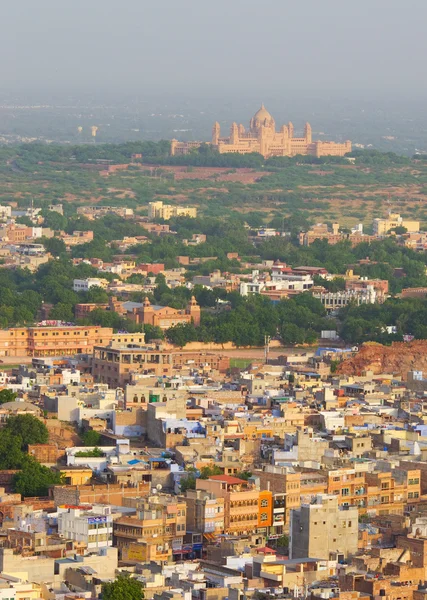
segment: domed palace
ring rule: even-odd
[[[294,128],[291,122],[281,126],[280,131],[276,130],[275,120],[263,104],[252,118],[248,130],[241,124],[233,123],[228,137],[221,137],[220,126],[218,122],[213,125],[211,146],[221,153],[240,153],[244,154],[256,152],[261,154],[266,158],[273,156],[294,156],[298,154],[311,155],[318,157],[330,155],[337,156],[342,156],[351,151],[351,142],[338,143],[327,141],[312,141],[312,128],[309,123],[305,124],[303,137],[294,137]],[[171,143],[171,155],[186,154],[192,149],[200,146],[202,142],[179,142],[174,139]]]

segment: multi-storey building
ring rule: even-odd
[[[224,533],[229,534],[247,534],[256,530],[267,530],[273,523],[273,497],[272,492],[265,490],[261,491],[246,481],[229,475],[212,476],[206,480],[198,479],[196,483],[196,489],[211,491],[216,497],[224,499]]]
[[[322,223],[318,223],[305,232],[303,230],[299,235],[299,244],[302,246],[308,246],[317,240],[326,240],[329,244],[334,245],[340,242],[345,241],[349,241],[353,247],[363,242],[370,242],[375,240],[377,236],[372,236],[364,234],[362,228],[357,228],[348,233],[340,232],[340,226],[337,222],[332,224],[330,229],[327,224]]]
[[[18,327],[0,330],[0,356],[21,357],[29,356],[38,357],[85,354],[92,354],[95,345],[111,343],[113,335],[113,329],[96,326],[76,326],[59,324],[55,325],[28,327]]]
[[[94,232],[89,230],[90,231],[79,231],[75,230],[72,234],[65,234],[61,235],[61,239],[65,244],[68,247],[79,245],[93,241],[94,237]]]
[[[165,204],[161,201],[149,202],[148,215],[149,219],[158,219],[169,220],[174,217],[184,217],[197,218],[197,210],[195,207],[183,206],[177,206]]]
[[[224,533],[224,498],[217,497],[211,492],[198,489],[196,490],[187,490],[186,494],[187,514],[187,530],[202,533],[207,540],[213,540],[219,535]]]
[[[124,561],[129,562],[169,561],[174,557],[181,557],[186,526],[186,503],[182,497],[174,497],[161,494],[155,496],[151,496],[145,501],[138,503],[136,516],[122,517],[114,521],[114,541]]]
[[[284,467],[267,465],[263,471],[257,471],[255,476],[259,477],[261,489],[269,489],[273,494],[273,501],[274,505],[273,512],[273,525],[277,530],[273,533],[283,533],[277,529],[281,526],[283,531],[289,529],[290,516],[291,510],[299,508],[301,504],[301,474],[288,467]]]
[[[58,532],[67,539],[85,543],[89,551],[92,550],[112,546],[113,542],[113,524],[111,512],[111,506],[78,507],[77,506],[58,506]]]
[[[113,387],[123,387],[127,384],[137,380],[140,375],[170,376],[175,369],[181,369],[187,366],[204,370],[212,370],[224,372],[229,368],[230,358],[213,353],[193,352],[176,352],[163,349],[161,345],[152,347],[144,346],[128,346],[115,347],[111,346],[95,346],[92,364],[92,375],[97,382],[106,383]]]
[[[73,279],[73,290],[77,292],[87,292],[90,288],[95,287],[99,287],[104,288],[108,285],[108,281],[104,279],[96,278],[88,278],[84,279]]]
[[[337,498],[332,495],[318,495],[313,503],[302,505],[300,509],[291,511],[290,536],[290,558],[294,559],[303,558],[321,558],[328,559],[333,555],[340,559],[356,553],[358,549],[358,511],[356,507],[348,508],[340,507]]]
[[[398,227],[402,227],[411,233],[420,231],[420,225],[419,221],[403,219],[400,214],[390,212],[386,218],[375,218],[373,221],[373,231],[374,235],[381,236],[386,235],[390,230]]]

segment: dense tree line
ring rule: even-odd
[[[281,340],[285,345],[292,344],[315,343],[321,330],[331,328],[331,320],[326,318],[326,314],[322,304],[309,293],[304,293],[293,298],[274,303],[267,298],[258,295],[245,298],[236,293],[228,294],[228,299],[232,307],[228,310],[209,312],[203,312],[200,327],[196,327],[192,324],[181,324],[168,329],[166,333],[168,340],[177,345],[182,346],[189,342],[194,341],[222,343],[233,342],[238,346],[263,346],[266,335]]]
[[[409,298],[403,299],[393,298],[388,300],[383,304],[374,304],[355,306],[351,305],[343,309],[340,316],[342,323],[340,330],[341,337],[346,341],[353,344],[358,344],[367,341],[375,341],[386,344],[396,341],[402,341],[404,335],[410,335],[418,339],[427,339],[427,300],[418,298]],[[396,327],[396,333],[388,333],[387,327]]]

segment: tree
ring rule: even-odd
[[[407,228],[401,225],[399,225],[389,231],[393,231],[397,234],[395,235],[402,235],[408,232]]]
[[[145,336],[145,341],[148,342],[155,339],[160,339],[160,340],[164,339],[164,335],[163,331],[159,326],[155,326],[148,324],[144,324],[143,329]]]
[[[73,309],[73,305],[68,303],[58,302],[52,309],[49,314],[50,318],[66,322],[71,322],[74,320]]]
[[[44,227],[46,227],[57,231],[66,229],[67,223],[67,218],[55,211],[41,211],[44,218]]]
[[[282,536],[277,539],[277,547],[288,548],[289,546],[289,536],[285,534],[282,535]]]
[[[37,444],[44,444],[48,442],[49,437],[48,430],[45,424],[37,418],[30,414],[10,416],[2,432],[8,432],[20,439],[21,443],[21,450],[28,451],[28,445]]]
[[[58,485],[62,483],[62,477],[60,473],[52,470],[40,464],[30,457],[30,458],[21,471],[15,474],[12,481],[12,485],[15,492],[27,497],[44,496],[48,496],[49,487],[53,485]]]
[[[166,336],[169,342],[177,346],[183,347],[189,342],[197,340],[197,334],[195,326],[191,323],[182,323],[171,327],[166,332]]]
[[[7,402],[12,402],[16,400],[17,395],[18,394],[9,389],[4,389],[0,391],[0,404],[3,404]]]
[[[47,252],[50,252],[54,256],[59,256],[66,253],[66,247],[64,241],[61,239],[56,237],[48,238],[43,237],[39,240],[44,246]]]
[[[83,433],[81,437],[84,445],[90,447],[94,446],[98,446],[100,443],[101,438],[101,434],[98,432],[94,430],[88,430]]]
[[[31,458],[29,455],[22,451],[21,446],[21,438],[12,434],[4,428],[3,429],[0,436],[0,470],[21,469]]]
[[[216,465],[209,465],[211,466],[206,466],[201,468],[200,473],[200,478],[203,479],[208,479],[210,476],[215,475],[221,475],[223,474],[223,470],[219,467]]]
[[[194,474],[191,474],[184,478],[184,477],[180,479],[180,488],[182,493],[185,493],[187,490],[196,488],[196,478]]]
[[[139,581],[127,575],[119,575],[115,581],[102,584],[102,600],[140,600],[144,598],[143,586]]]
[[[91,303],[107,303],[109,298],[108,294],[102,287],[98,286],[94,286],[89,289],[87,293],[86,302]]]

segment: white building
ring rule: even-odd
[[[282,273],[272,271],[271,279],[261,278],[258,270],[252,272],[251,280],[240,282],[240,294],[243,296],[254,294],[266,293],[278,291],[303,292],[310,290],[314,284],[313,280],[309,275]]]
[[[96,549],[112,546],[113,542],[113,521],[111,513],[111,506],[101,505],[95,505],[91,509],[87,510],[79,508],[58,508],[58,533],[68,539],[86,543],[88,550],[98,550]]]
[[[366,289],[354,290],[346,290],[335,292],[319,292],[313,293],[313,296],[319,299],[323,305],[327,310],[332,310],[339,309],[348,305],[351,301],[357,305],[364,304],[373,304],[377,302],[379,298],[383,298],[383,296],[379,296],[372,285],[368,285]]]
[[[0,220],[2,221],[6,221],[6,220],[11,218],[12,211],[11,210],[11,206],[7,205],[0,205]]]
[[[104,288],[108,285],[108,281],[104,279],[96,278],[89,278],[85,279],[73,279],[73,290],[76,292],[87,292],[90,288],[95,287],[99,287]]]

